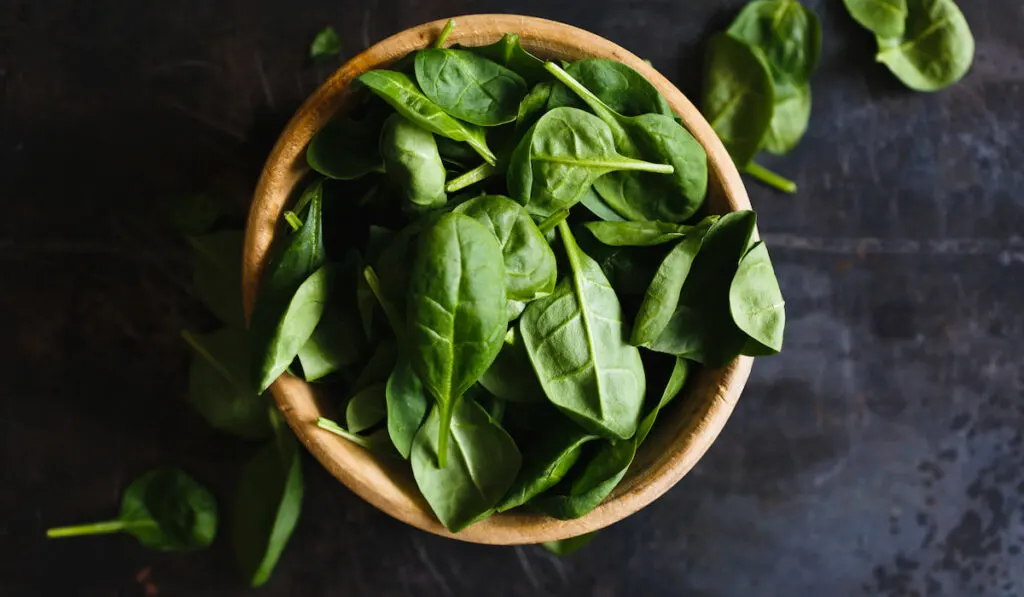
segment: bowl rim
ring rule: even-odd
[[[354,444],[317,428],[314,415],[319,414],[310,384],[286,373],[269,388],[279,409],[302,443],[332,475],[370,504],[393,517],[415,527],[444,537],[484,544],[529,544],[566,538],[594,531],[619,521],[654,501],[689,472],[718,436],[731,413],[748,378],[753,358],[742,356],[716,372],[716,388],[700,403],[697,418],[623,488],[624,483],[593,511],[577,519],[564,521],[537,514],[512,511],[492,516],[457,533],[450,533],[438,522],[422,496],[404,493],[389,474],[388,466]],[[244,311],[248,323],[269,249],[279,223],[285,200],[308,170],[304,158],[307,141],[331,117],[344,108],[349,82],[367,69],[380,68],[412,50],[428,46],[449,19],[439,19],[406,29],[373,45],[343,64],[302,104],[280,134],[262,170],[251,205],[244,239],[242,284]],[[457,23],[448,44],[479,45],[495,42],[506,32],[518,33],[524,48],[542,55],[596,56],[615,59],[635,69],[657,87],[708,154],[709,181],[718,185],[729,211],[751,208],[742,180],[724,146],[695,106],[667,79],[639,57],[603,37],[571,25],[530,16],[505,14],[475,14],[454,17]]]

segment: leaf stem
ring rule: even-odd
[[[549,61],[544,66],[555,78],[568,87],[588,105],[599,117],[606,122],[612,121],[617,123],[616,114],[603,102],[593,93],[561,67],[554,63]]]
[[[797,184],[793,181],[783,177],[768,169],[752,161],[743,168],[743,171],[769,186],[786,193],[795,193],[797,189]]]
[[[403,320],[394,306],[383,297],[380,280],[375,270],[372,266],[367,266],[363,272],[366,281],[385,314],[401,346],[404,335]]]
[[[108,521],[78,525],[52,528],[47,530],[46,534],[47,538],[59,538],[90,535],[115,533],[124,530],[130,526],[128,522],[118,519]]]
[[[438,403],[439,411],[438,447],[437,460],[438,468],[443,469],[446,467],[448,443],[449,439],[451,422],[454,409],[454,403],[458,398],[450,400],[447,404]]]
[[[549,216],[537,224],[539,229],[542,234],[546,234],[558,226],[562,222],[566,220],[569,214],[569,210],[561,210]]]
[[[371,449],[371,444],[368,439],[348,431],[340,426],[332,420],[320,416],[317,420],[318,427],[348,440],[366,449]]]
[[[294,212],[290,211],[285,211],[283,216],[287,223],[289,224],[293,231],[297,231],[301,228],[303,224],[300,218]]]
[[[435,48],[442,48],[446,42],[456,23],[454,19],[449,19],[443,28],[433,46]]]
[[[626,170],[631,170],[648,172],[662,174],[672,174],[675,168],[669,164],[658,164],[624,157],[619,159],[622,160],[621,169]]]
[[[496,166],[485,162],[478,166],[447,182],[445,189],[446,192],[451,193],[456,192],[471,185],[484,180],[496,174],[498,170]]]

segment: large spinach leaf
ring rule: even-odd
[[[709,42],[704,71],[704,80],[702,100],[702,112],[725,146],[736,163],[742,167],[751,161],[762,146],[763,140],[769,129],[773,112],[774,90],[769,67],[765,59],[744,42],[722,33]]]
[[[521,318],[520,325],[527,351],[549,400],[568,416],[593,433],[612,438],[629,438],[635,431],[645,388],[645,375],[638,350],[626,341],[627,332],[618,298],[598,264],[580,250],[566,223],[561,222],[559,229],[571,270],[571,277],[562,281],[551,295],[530,303]]]
[[[496,163],[496,158],[487,145],[484,130],[474,125],[462,122],[450,116],[424,95],[407,75],[399,72],[384,70],[372,70],[360,75],[357,80],[368,88],[397,110],[401,115],[429,132],[458,141],[466,142],[486,161],[492,164]]]
[[[521,455],[512,438],[474,401],[467,399],[454,404],[450,422],[451,441],[443,448],[439,436],[439,430],[443,429],[443,417],[438,406],[434,408],[417,434],[412,448],[411,463],[417,485],[441,523],[450,531],[456,532],[490,514],[505,494],[515,479],[521,464]],[[441,454],[442,448],[448,451],[447,458]]]
[[[415,59],[416,80],[424,94],[447,113],[466,122],[482,126],[495,126],[515,121],[520,103],[527,93],[526,83],[517,73],[465,49],[426,49],[418,53]]]
[[[412,267],[407,304],[407,327],[412,367],[438,406],[439,467],[444,469],[447,452],[448,429],[454,406],[490,365],[500,351],[507,324],[505,279],[501,248],[492,232],[472,218],[459,213],[447,213],[421,234]]]

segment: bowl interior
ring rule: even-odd
[[[514,511],[493,516],[453,535],[439,524],[417,489],[406,463],[379,458],[351,443],[316,427],[315,421],[322,414],[330,416],[332,409],[322,409],[316,386],[285,373],[270,389],[282,413],[304,445],[328,470],[362,498],[393,517],[430,532],[466,541],[495,544],[524,544],[561,539],[596,530],[624,518],[656,499],[690,470],[716,438],[732,410],[749,373],[752,359],[742,356],[718,371],[699,367],[688,384],[684,395],[665,410],[640,450],[630,470],[611,496],[593,511],[577,520],[560,521],[541,515]],[[258,290],[260,277],[275,233],[280,230],[281,215],[307,170],[304,151],[311,136],[347,105],[349,82],[364,71],[386,66],[413,50],[424,48],[434,40],[446,21],[440,20],[411,28],[371,47],[342,66],[303,104],[284,130],[269,157],[258,184],[248,220],[243,259],[243,293],[247,318]],[[659,89],[687,128],[707,150],[709,165],[709,209],[716,214],[751,207],[738,173],[722,144],[692,103],[666,79],[637,56],[594,34],[557,22],[516,15],[472,15],[458,18],[449,42],[470,46],[494,43],[506,32],[519,33],[522,46],[537,56],[553,60],[598,57],[619,60],[640,72]],[[323,406],[336,402],[336,397],[324,396]]]

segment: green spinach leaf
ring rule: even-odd
[[[527,94],[526,82],[517,74],[497,63],[465,50],[453,49],[429,49],[418,52],[415,61],[416,80],[424,95],[452,116],[472,124],[483,126],[495,126],[515,121],[520,103]]]
[[[523,458],[523,465],[511,488],[496,509],[501,512],[520,506],[558,484],[581,457],[583,445],[599,438],[572,425],[561,424],[548,424],[541,438],[532,442]]]
[[[858,23],[879,37],[889,39],[903,37],[907,15],[907,0],[844,0],[844,4],[851,15]]]
[[[446,172],[432,134],[400,115],[394,114],[385,121],[380,140],[380,150],[384,160],[386,174],[394,186],[402,191],[405,200],[416,210],[424,210],[442,206],[448,201],[445,189]]]
[[[497,397],[511,402],[524,403],[536,402],[544,399],[544,391],[534,370],[524,345],[518,326],[513,326],[508,331],[501,349],[495,360],[479,379],[479,383],[489,392]]]
[[[816,15],[795,0],[755,0],[744,7],[727,31],[729,35],[760,51],[766,59],[775,82],[795,82],[806,83],[810,78],[817,64],[821,43],[821,32],[820,23]]]
[[[544,549],[555,555],[562,556],[569,555],[577,551],[591,542],[596,535],[596,531],[573,537],[556,541],[543,542],[542,545]]]
[[[487,145],[483,129],[460,121],[450,116],[424,95],[407,75],[398,72],[385,70],[372,70],[360,75],[357,80],[368,88],[397,110],[400,114],[418,126],[434,134],[467,143],[488,163],[495,164],[497,159]]]
[[[386,110],[373,110],[364,118],[357,120],[347,117],[335,118],[314,135],[310,141],[306,151],[306,158],[309,165],[313,170],[329,178],[343,180],[352,180],[369,174],[384,172],[383,160],[379,148],[379,142],[383,125],[387,115]]]
[[[654,85],[632,68],[618,61],[601,58],[590,58],[574,62],[566,66],[565,70],[570,76],[595,94],[599,100],[611,110],[625,116],[637,116],[651,113],[674,117],[671,107]],[[585,105],[565,84],[557,84],[552,91],[548,109],[562,106],[581,107]]]
[[[332,27],[328,26],[318,32],[311,44],[309,50],[309,55],[312,60],[320,60],[337,56],[341,53],[341,40],[336,30]]]
[[[346,422],[349,432],[358,434],[375,426],[385,420],[387,411],[386,400],[386,384],[378,383],[369,386],[361,390],[350,399],[346,409]]]
[[[216,500],[211,492],[179,468],[165,468],[148,472],[134,481],[123,494],[120,515],[114,520],[67,527],[52,528],[47,531],[47,538],[56,538],[125,532],[135,536],[143,546],[161,551],[188,550],[208,547],[216,535],[218,518]]]
[[[450,421],[451,441],[443,448],[438,433],[445,427],[440,407],[434,407],[417,434],[412,449],[411,464],[417,485],[441,523],[450,531],[456,532],[490,514],[515,480],[521,464],[521,455],[512,438],[475,402],[467,399],[455,402]],[[447,449],[447,458],[441,455],[441,449]]]
[[[702,102],[702,112],[718,135],[737,164],[742,167],[751,161],[759,150],[769,129],[773,113],[774,91],[770,70],[766,60],[752,48],[738,39],[723,34],[711,39],[706,58]]]
[[[551,78],[544,69],[544,62],[523,49],[520,43],[519,35],[514,33],[506,33],[500,40],[490,45],[470,47],[464,49],[501,65],[515,72],[523,78],[528,84],[533,85]]]
[[[909,88],[927,92],[940,90],[960,80],[968,71],[973,61],[975,46],[975,40],[964,15],[953,0],[907,0],[907,15],[902,35],[894,37],[877,36],[879,48],[877,60],[883,63]]]
[[[749,249],[740,261],[729,290],[729,299],[730,311],[736,326],[751,338],[772,353],[781,352],[785,322],[785,302],[782,296],[767,249],[763,242],[758,242]]]
[[[710,216],[695,225],[683,225],[666,222],[656,221],[622,222],[588,222],[584,224],[597,240],[608,246],[653,246],[678,240],[698,229],[705,228],[718,219],[718,216]]]
[[[492,363],[500,350],[507,323],[505,279],[501,248],[492,232],[471,217],[456,213],[447,213],[421,234],[412,266],[407,303],[407,323],[411,365],[438,406],[440,468],[444,468],[447,449],[448,430],[454,406]]]
[[[635,432],[645,388],[645,375],[638,350],[626,341],[627,333],[619,300],[597,262],[580,250],[566,223],[561,222],[559,229],[571,270],[571,277],[559,283],[553,294],[530,303],[520,319],[520,327],[530,359],[549,400],[564,413],[589,431],[605,437],[628,438]]]

